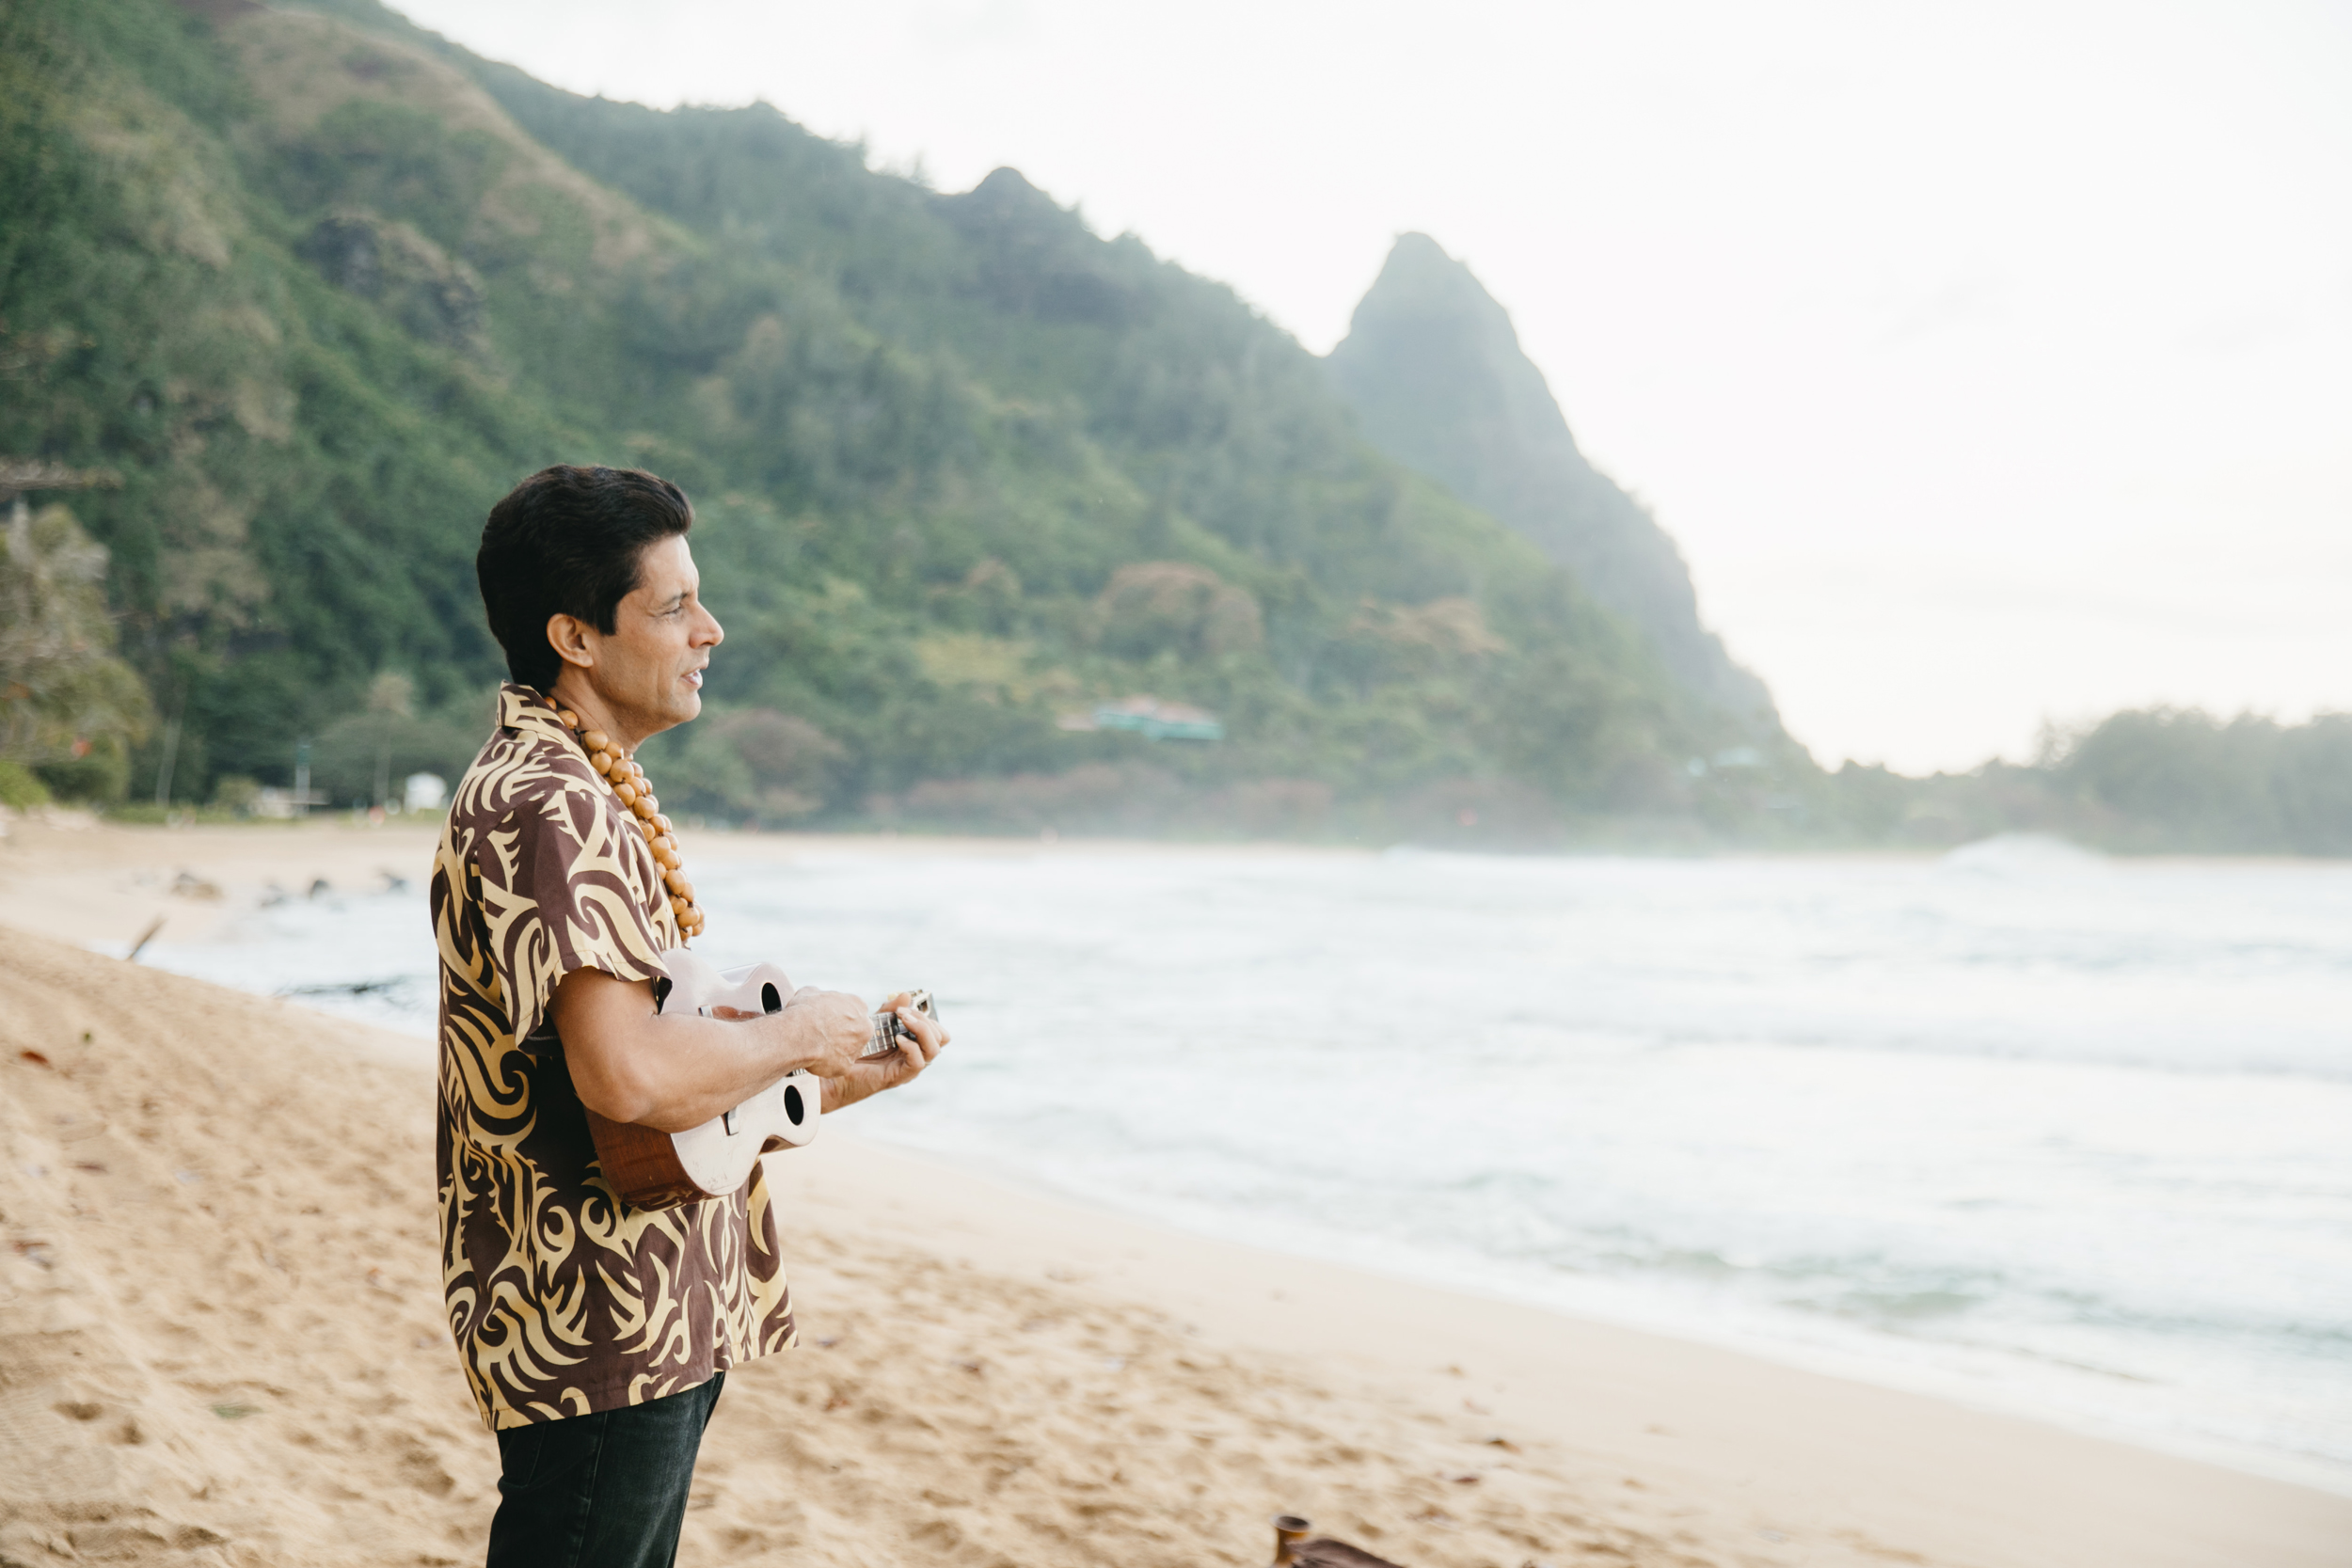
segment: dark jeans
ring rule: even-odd
[[[499,1431],[501,1500],[492,1522],[487,1559],[489,1568],[670,1568],[674,1560],[699,1444],[724,1382],[723,1372],[694,1388],[638,1405]]]

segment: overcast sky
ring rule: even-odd
[[[1397,231],[1423,230],[1467,261],[1510,310],[1587,452],[1653,506],[1692,563],[1705,616],[1770,684],[1793,732],[1827,764],[1851,755],[1915,770],[2030,755],[2039,726],[2154,701],[2300,716],[2352,705],[2352,4],[1605,4],[1006,0],[404,0],[417,22],[562,86],[654,103],[770,102],[821,134],[866,140],[873,161],[957,190],[1009,164],[1091,220],[1228,283],[1319,353],[1336,341]]]

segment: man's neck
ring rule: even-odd
[[[581,731],[602,731],[625,751],[633,752],[647,736],[621,721],[586,681],[567,666],[548,695],[557,707],[569,709],[580,718]]]

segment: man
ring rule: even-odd
[[[560,467],[530,477],[490,513],[476,563],[488,622],[509,662],[495,733],[457,787],[429,900],[440,954],[439,1182],[448,1314],[472,1391],[501,1449],[501,1502],[491,1528],[489,1562],[616,1568],[672,1562],[697,1449],[728,1368],[795,1342],[790,1303],[762,1170],[733,1196],[654,1211],[623,1204],[599,1170],[585,1111],[673,1132],[698,1126],[800,1068],[820,1077],[828,1112],[914,1078],[947,1040],[934,1020],[895,998],[904,1035],[897,1053],[861,1060],[873,1022],[858,997],[803,988],[777,1014],[726,1020],[657,1012],[663,954],[704,919],[681,879],[666,819],[628,806],[629,755],[644,738],[694,718],[720,626],[699,601],[688,500],[675,485],[640,471]]]

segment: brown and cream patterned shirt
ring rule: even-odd
[[[719,1370],[795,1342],[790,1303],[762,1166],[731,1196],[654,1212],[622,1204],[604,1179],[548,1008],[564,975],[591,967],[628,980],[662,978],[661,953],[680,941],[648,844],[540,693],[510,683],[500,691],[499,727],[459,784],[432,877],[430,905],[439,953],[439,1189],[447,1310],[469,1380],[485,1420],[495,1430],[639,1403],[700,1385]]]

